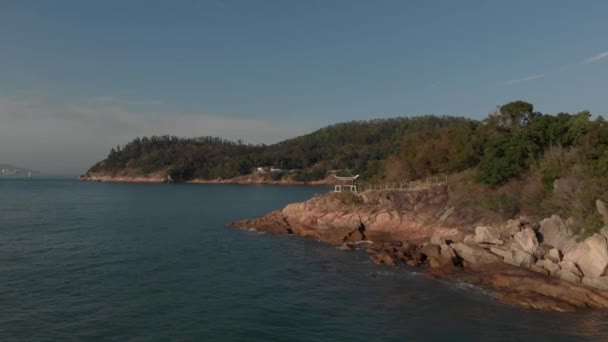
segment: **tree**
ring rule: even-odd
[[[514,101],[501,106],[495,113],[489,115],[489,117],[485,120],[486,124],[490,129],[492,131],[507,132],[516,132],[530,123],[534,117],[539,115],[539,113],[535,113],[533,105],[524,101]]]
[[[490,141],[484,151],[484,155],[480,161],[478,166],[479,176],[479,181],[488,184],[498,184],[518,175],[524,170],[528,169],[528,163],[533,155],[538,151],[538,147],[529,140],[524,135],[518,135],[514,136],[507,136]]]

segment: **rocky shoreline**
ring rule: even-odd
[[[234,184],[251,185],[255,184],[274,185],[330,185],[334,183],[333,178],[327,178],[315,181],[302,182],[287,179],[273,180],[267,177],[262,177],[258,175],[252,174],[226,179],[216,179],[212,180],[202,179],[195,179],[186,181],[185,183],[192,184]],[[79,181],[101,182],[124,183],[174,183],[174,181],[168,173],[159,172],[154,174],[144,175],[131,175],[126,173],[114,174],[104,174],[88,173],[79,177]]]
[[[364,249],[375,263],[390,266],[425,267],[424,273],[430,277],[474,284],[493,291],[499,301],[525,308],[559,311],[573,311],[585,308],[608,309],[608,238],[608,228],[581,241],[574,237],[565,221],[556,215],[534,223],[522,218],[505,222],[480,218],[464,210],[450,206],[448,187],[439,187],[416,192],[376,191],[348,197],[337,194],[318,195],[305,202],[290,204],[283,209],[255,219],[232,222],[228,226],[254,229],[272,234],[293,234],[334,244],[344,251]],[[606,209],[604,203],[598,200],[598,210]]]

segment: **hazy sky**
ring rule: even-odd
[[[538,110],[549,113],[587,109],[598,115],[608,113],[608,1],[491,1],[311,0],[113,1],[50,1],[0,0],[0,162],[55,173],[79,174],[108,154],[110,147],[125,143],[138,136],[167,133],[182,136],[213,135],[255,143],[270,143],[330,124],[346,120],[434,113],[481,118],[501,104],[518,98],[534,103]]]

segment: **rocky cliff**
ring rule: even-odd
[[[305,202],[290,204],[283,209],[253,220],[244,220],[231,223],[231,225],[239,227],[250,227],[270,233],[289,233],[333,243],[353,242],[366,240],[377,241],[426,241],[434,234],[455,241],[461,241],[466,233],[473,230],[476,219],[462,213],[449,205],[448,189],[445,185],[421,191],[408,192],[404,191],[371,191],[358,196],[347,193],[339,194],[329,194],[316,196]]]
[[[415,267],[423,265],[429,266],[426,270],[428,276],[450,278],[475,284],[492,289],[501,301],[529,308],[570,311],[580,308],[608,308],[608,239],[600,233],[580,241],[572,235],[566,223],[556,215],[536,223],[521,219],[504,222],[479,218],[464,209],[451,206],[448,188],[444,186],[414,192],[396,191],[372,191],[360,195],[346,194],[329,194],[316,196],[305,202],[291,204],[282,209],[256,219],[231,222],[230,226],[252,228],[272,234],[293,234],[340,245],[342,250],[349,251],[364,246],[375,263],[396,266],[401,263]]]

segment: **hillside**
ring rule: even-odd
[[[429,132],[464,126],[474,129],[479,123],[463,118],[424,116],[413,118],[401,118],[366,121],[357,121],[332,125],[309,134],[271,145],[247,145],[218,138],[208,137],[186,139],[170,136],[136,139],[121,148],[113,149],[105,160],[93,166],[87,173],[113,174],[126,171],[134,175],[145,175],[164,170],[176,181],[186,181],[194,179],[225,179],[252,173],[258,167],[272,167],[284,170],[294,170],[290,176],[302,181],[324,179],[327,170],[344,169],[363,174],[366,179],[382,177],[383,163],[391,156],[400,152],[402,144],[402,138],[418,132]],[[281,173],[275,173],[274,177],[281,177]]]
[[[601,222],[595,207],[596,199],[608,200],[608,125],[601,116],[594,118],[587,110],[574,114],[562,113],[551,115],[535,112],[532,104],[518,101],[506,104],[482,121],[456,117],[427,116],[351,122],[332,125],[309,134],[271,145],[250,145],[208,137],[188,139],[167,136],[136,139],[121,148],[112,149],[108,157],[88,170],[83,179],[97,179],[101,176],[119,180],[138,179],[184,181],[224,180],[254,173],[258,167],[275,167],[274,173],[267,169],[260,176],[269,181],[308,182],[325,178],[330,170],[344,170],[361,175],[363,181],[411,180],[435,174],[450,174],[451,201],[468,207],[491,211],[509,217],[519,214],[539,216],[557,212],[566,217],[571,217],[577,230],[588,233],[598,229]]]

